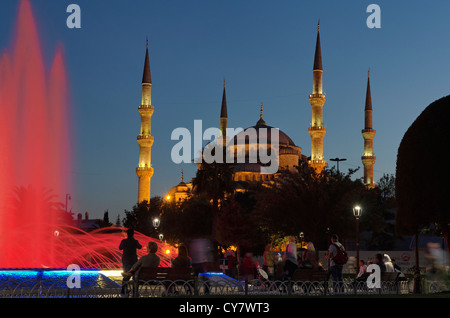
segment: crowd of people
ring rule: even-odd
[[[363,260],[359,260],[357,276],[356,275],[357,280],[364,280],[370,274],[367,271],[368,266],[372,264],[372,263],[378,265],[380,269],[380,272],[400,272],[399,277],[405,277],[400,267],[396,262],[394,258],[391,258],[388,254],[376,253],[374,257],[374,261],[373,262],[369,260],[367,262]]]
[[[270,280],[286,280],[292,278],[296,270],[303,269],[309,269],[321,271],[326,271],[319,261],[319,256],[312,242],[307,243],[306,248],[298,249],[294,237],[290,237],[290,240],[286,247],[284,254],[278,253],[273,250],[272,244],[268,244],[264,249],[262,266],[257,262],[251,253],[245,253],[242,259],[238,258],[235,252],[229,249],[225,252],[223,256],[227,264],[225,272],[230,277],[242,280],[249,280],[263,276]],[[127,233],[127,238],[122,240],[119,247],[123,252],[122,258],[124,283],[128,280],[142,267],[158,267],[161,259],[156,254],[159,246],[151,240],[147,246],[148,254],[138,259],[137,250],[142,248],[141,244],[134,238],[132,228]],[[215,262],[214,249],[210,241],[205,239],[199,239],[191,242],[188,256],[188,247],[184,245],[178,246],[178,256],[171,261],[171,268],[192,268],[196,275],[209,270],[208,265]],[[339,283],[343,281],[342,271],[346,260],[340,261],[341,254],[346,255],[345,248],[339,240],[338,235],[331,235],[329,247],[325,257],[328,261],[328,273],[334,283]],[[377,253],[372,261],[379,266],[381,272],[392,272],[397,271],[401,273],[401,269],[388,254]],[[369,274],[366,268],[373,262],[360,259],[357,268],[356,280],[364,280]]]

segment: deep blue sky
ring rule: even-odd
[[[171,132],[178,127],[185,127],[191,130],[195,119],[202,119],[204,128],[218,126],[224,76],[227,82],[228,127],[246,127],[254,125],[258,119],[260,103],[264,102],[264,119],[270,125],[282,129],[309,157],[311,144],[307,129],[311,120],[311,107],[308,100],[312,87],[312,68],[318,18],[321,22],[321,39],[324,74],[324,88],[327,98],[324,108],[324,120],[327,131],[324,141],[324,155],[327,160],[335,157],[348,158],[340,166],[341,170],[362,167],[355,177],[362,177],[363,127],[367,72],[370,67],[375,136],[374,149],[377,160],[375,166],[375,181],[385,173],[395,174],[397,149],[406,130],[426,106],[449,92],[450,57],[450,3],[446,1],[298,1],[232,0],[228,1],[192,0],[142,1],[102,0],[31,0],[46,60],[50,62],[58,42],[64,44],[69,78],[74,132],[74,164],[72,168],[75,184],[68,207],[75,213],[89,211],[92,217],[101,217],[108,208],[112,222],[125,209],[130,210],[137,200],[137,178],[135,174],[139,150],[136,139],[141,124],[137,108],[141,97],[141,82],[145,51],[145,40],[148,35],[152,78],[152,103],[155,107],[152,123],[152,134],[155,140],[152,150],[152,164],[155,171],[152,181],[152,195],[163,195],[178,182],[181,168],[187,181],[195,176],[196,164],[175,165],[171,160],[170,153],[176,142],[171,140]],[[10,45],[19,1],[2,1],[0,8],[0,49]],[[67,29],[66,24],[66,7],[74,2],[81,7],[81,29]],[[368,29],[366,8],[371,2],[381,6],[381,29]]]

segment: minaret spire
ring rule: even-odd
[[[263,126],[267,124],[266,123],[263,118],[263,102],[261,102],[260,109],[260,118],[257,123],[257,127],[259,124],[259,126]]]
[[[320,19],[318,23],[318,28],[317,35],[315,53],[313,70],[322,70],[322,58],[321,54],[320,35]]]
[[[226,83],[224,78],[223,94],[222,97],[221,111],[220,114],[220,132],[222,139],[222,143],[223,141],[225,146],[227,142],[226,140],[227,134],[226,136],[227,122],[228,117],[227,113],[227,109],[226,92]]]
[[[317,37],[315,51],[313,69],[313,87],[312,92],[309,96],[310,103],[312,108],[312,119],[311,126],[308,130],[311,138],[311,158],[308,165],[313,168],[318,173],[322,172],[325,168],[327,163],[324,159],[323,152],[323,139],[326,133],[326,129],[323,122],[323,106],[327,97],[323,93],[322,79],[323,73],[322,59],[320,39],[320,19],[318,25]]]
[[[371,92],[370,87],[370,68],[368,71],[368,76],[367,85],[366,94],[365,109],[368,110],[372,110]],[[365,127],[368,128],[372,128],[370,127]]]
[[[146,44],[146,52],[144,64],[144,68],[142,82],[143,83],[151,84],[151,76],[149,59],[148,46],[148,39],[147,37]]]
[[[138,108],[141,119],[140,133],[137,138],[137,140],[139,147],[139,159],[138,166],[136,169],[136,173],[138,177],[138,203],[145,201],[150,204],[151,178],[153,174],[153,169],[151,166],[151,149],[154,139],[151,135],[151,117],[155,108],[151,104],[151,80],[148,47],[148,40],[147,38],[146,47],[146,52],[144,64],[144,68],[142,82],[142,95],[141,104]]]
[[[376,160],[373,151],[373,140],[376,132],[372,126],[372,105],[370,83],[370,69],[368,73],[366,94],[365,107],[365,126],[362,132],[363,137],[364,141],[364,153],[361,158],[364,166],[364,183],[367,187],[371,188],[375,186],[373,174],[373,167]]]

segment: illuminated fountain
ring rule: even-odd
[[[60,200],[66,193],[70,193],[71,181],[70,175],[72,164],[70,114],[67,77],[62,45],[58,46],[50,67],[46,67],[41,51],[39,37],[29,0],[21,0],[19,7],[17,21],[10,50],[3,50],[0,57],[0,268],[65,268],[71,264],[78,264],[81,268],[116,269],[121,267],[121,253],[118,249],[122,235],[122,229],[112,228],[87,233],[71,226],[72,218],[68,219]],[[173,248],[136,232],[136,237],[144,247],[151,239],[159,244],[163,267],[169,265],[169,260],[163,258],[168,248],[175,257]],[[145,248],[139,251],[139,257],[146,253]]]

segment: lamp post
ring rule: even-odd
[[[341,161],[345,161],[348,159],[344,158],[333,158],[329,160],[337,162],[337,170],[338,174],[340,172],[339,169],[339,162]]]
[[[355,217],[356,221],[356,267],[358,270],[359,264],[359,219],[361,216],[362,212],[362,208],[358,205],[353,208],[353,213]]]
[[[152,223],[155,229],[157,229],[159,227],[160,223],[160,219],[158,218],[153,218]]]
[[[65,211],[67,214],[68,210],[68,200],[72,200],[71,199],[70,193],[69,195],[67,192],[66,197]]]
[[[300,232],[299,235],[301,246],[301,248],[303,248],[304,234],[303,232]]]
[[[156,217],[152,219],[152,224],[155,230],[156,234],[158,234],[158,228],[160,225],[160,219],[157,217]]]

